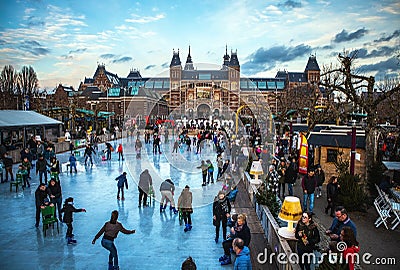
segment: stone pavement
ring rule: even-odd
[[[193,257],[199,269],[233,269],[232,265],[221,267],[217,259],[223,254],[221,243],[214,244],[214,228],[212,224],[212,200],[223,185],[219,182],[201,188],[201,171],[197,168],[202,160],[210,159],[216,167],[215,155],[210,146],[199,156],[191,152],[181,151],[177,154],[171,155],[171,143],[162,145],[163,155],[153,155],[151,145],[144,145],[142,159],[136,160],[133,148],[134,142],[124,139],[125,161],[118,161],[114,152],[111,161],[101,161],[100,155],[96,157],[94,166],[78,166],[78,174],[63,172],[60,176],[63,193],[63,200],[70,196],[74,197],[74,203],[77,208],[86,208],[87,213],[74,213],[74,233],[78,243],[74,245],[67,245],[65,239],[66,225],[60,224],[60,233],[50,230],[44,238],[41,223],[38,229],[34,227],[35,219],[34,193],[39,183],[38,177],[31,171],[31,187],[24,190],[10,192],[8,183],[0,185],[1,224],[0,229],[0,269],[107,269],[108,253],[101,245],[99,240],[95,245],[91,244],[93,237],[110,217],[111,211],[116,209],[120,212],[119,221],[128,229],[136,229],[136,234],[130,235],[119,234],[115,242],[118,252],[121,269],[180,269],[181,264],[188,255]],[[175,198],[176,202],[183,187],[187,184],[191,187],[194,199],[193,230],[185,234],[178,221],[178,217],[168,210],[160,215],[158,201],[150,207],[138,208],[138,198],[137,181],[143,169],[148,169],[153,177],[156,199],[160,199],[159,187],[161,182],[170,177],[176,185]],[[129,189],[125,191],[126,201],[120,201],[116,199],[117,188],[115,178],[124,171],[128,172]],[[69,156],[68,152],[57,155],[61,163],[65,163]],[[116,149],[119,141],[113,142]],[[82,157],[78,157],[79,161],[83,162]],[[100,149],[104,149],[104,145],[100,145]]]

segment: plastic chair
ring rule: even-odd
[[[10,182],[10,193],[12,190],[12,186],[15,186],[16,188],[16,193],[18,190],[18,186],[22,186],[22,187],[24,190],[23,185],[23,175],[19,173],[16,174],[16,178],[15,180]]]
[[[50,179],[54,179],[55,181],[59,182],[59,175],[58,177],[59,173],[57,172],[50,172]]]
[[[154,207],[155,197],[155,195],[153,186],[151,185],[149,188],[149,194],[148,192],[149,201],[149,205],[152,205],[152,203]]]
[[[57,225],[57,233],[59,233],[58,219],[55,216],[55,207],[54,205],[52,206],[47,206],[43,208],[41,208],[42,217],[43,231],[45,237],[46,235],[46,231],[51,225],[54,230],[54,223],[58,224]]]

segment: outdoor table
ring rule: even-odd
[[[396,190],[395,188],[391,188],[390,191],[393,196],[393,197],[396,202],[400,202],[400,190]]]

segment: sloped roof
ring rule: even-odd
[[[301,72],[288,72],[288,78],[290,82],[307,82],[307,78],[305,73]]]
[[[33,111],[6,110],[0,110],[0,129],[14,128],[19,127],[44,126],[49,126],[62,124],[62,122],[49,117],[43,115]]]
[[[310,56],[308,60],[308,62],[306,66],[305,71],[320,71],[320,69],[316,59],[316,56]]]
[[[173,57],[171,61],[170,67],[175,66],[180,66],[181,64],[180,56],[179,55],[179,51],[177,52],[173,52]]]

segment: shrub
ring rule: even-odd
[[[339,194],[338,199],[339,204],[343,205],[347,210],[352,211],[366,211],[366,207],[368,199],[368,196],[361,181],[359,175],[353,176],[348,173],[340,175],[338,182],[340,186],[340,190]]]
[[[258,189],[258,193],[254,196],[256,196],[256,200],[259,204],[264,205],[266,205],[269,209],[274,218],[277,220],[280,209],[280,205],[276,195],[272,192],[268,190],[266,192],[265,189],[265,184],[262,184]]]

